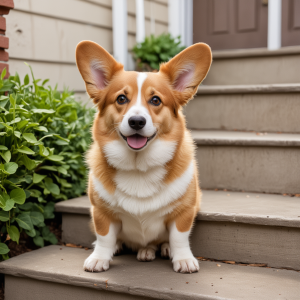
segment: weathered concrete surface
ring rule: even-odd
[[[199,88],[200,93],[185,107],[185,112],[188,128],[206,130],[235,130],[265,132],[300,133],[300,123],[299,119],[300,111],[300,83],[294,89],[298,88],[298,92],[269,92],[273,89],[260,89],[256,86],[252,86],[245,88],[240,88],[237,86],[226,88],[226,86],[221,87],[207,86]]]
[[[197,273],[184,275],[173,272],[171,261],[158,259],[150,263],[142,263],[137,261],[135,257],[130,255],[115,257],[111,265],[111,269],[103,273],[88,273],[83,271],[82,266],[85,259],[91,252],[80,249],[56,246],[50,246],[15,257],[7,261],[0,263],[0,271],[5,274],[44,281],[70,285],[102,291],[108,291],[149,298],[182,300],[189,299],[213,299],[217,300],[224,299],[258,299],[268,300],[281,299],[298,300],[300,292],[300,273],[294,271],[238,266],[212,262],[201,262],[201,270]],[[11,285],[12,289],[16,289],[16,285]],[[71,293],[73,289],[67,289]],[[85,299],[89,298],[87,293]]]
[[[240,50],[235,50],[213,52],[213,62],[209,73],[204,82],[207,85],[221,85],[244,84],[266,84],[289,83],[300,83],[300,74],[295,66],[299,65],[300,61],[300,52],[299,47],[291,49],[292,47],[287,51],[271,51],[254,49]]]
[[[263,226],[230,222],[197,221],[195,225],[191,239],[192,250],[195,255],[213,259],[235,261],[245,263],[264,263],[271,267],[281,268],[282,267],[300,270],[300,228],[296,228],[273,226]]]
[[[223,221],[237,223],[243,223],[256,225],[279,226],[300,228],[300,198],[280,195],[260,193],[237,192],[227,191],[218,191],[204,190],[200,212],[197,219],[203,221],[214,221],[219,222]]]
[[[276,147],[250,146],[246,147],[240,146],[214,146],[198,145],[196,156],[198,163],[198,167],[200,174],[200,186],[205,189],[224,189],[240,191],[275,193],[294,193],[296,194],[300,192],[300,154],[299,147]],[[216,143],[213,139],[212,143]]]
[[[77,213],[80,214],[90,214],[90,209],[91,207],[90,202],[88,196],[83,196],[81,197],[80,197],[65,201],[62,201],[56,204],[55,205],[55,210],[58,212]]]
[[[300,198],[273,194],[241,192],[205,190],[204,190],[203,191],[201,210],[196,219],[204,221],[222,221],[235,222],[259,225],[295,227],[300,227]],[[88,215],[88,217],[91,205],[87,196],[57,203],[56,208],[56,212],[66,212],[63,215],[70,219],[70,224],[79,220],[78,215]],[[84,220],[86,227],[88,229],[89,217]],[[80,214],[76,207],[81,207]],[[70,218],[74,215],[74,219]]]
[[[66,213],[62,213],[62,241],[65,243],[70,243],[87,247],[91,248],[92,243],[96,240],[95,235],[91,229],[91,222],[89,214],[82,214]]]
[[[273,267],[287,267],[300,270],[300,199],[296,197],[282,196],[283,195],[214,191],[204,190],[203,195],[201,209],[191,237],[191,244],[195,255],[224,260],[232,260],[251,263],[265,263]],[[73,209],[70,204],[74,201],[79,206],[78,199],[63,202],[59,205],[63,212],[63,233],[62,240],[66,243],[72,243],[88,247],[94,242],[95,237],[89,227],[90,219],[88,214],[82,214],[72,213]],[[85,208],[82,212],[89,212],[90,203],[87,197],[82,197],[80,206]],[[62,210],[61,205],[66,205]]]

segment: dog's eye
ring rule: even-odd
[[[129,102],[129,101],[125,95],[120,95],[119,97],[118,95],[117,102],[118,104],[122,105],[128,102]]]
[[[155,96],[148,102],[151,104],[155,106],[159,106],[161,103],[161,101],[159,97]]]

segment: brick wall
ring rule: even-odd
[[[8,77],[9,73],[9,69],[8,64],[9,56],[7,51],[5,50],[9,48],[9,41],[8,37],[5,36],[6,28],[6,20],[4,16],[2,15],[6,15],[9,13],[10,9],[14,9],[14,4],[13,0],[0,0],[0,73],[6,66],[7,73],[6,77]]]

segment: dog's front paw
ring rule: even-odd
[[[146,248],[142,248],[138,250],[137,259],[140,261],[151,261],[155,259],[155,252],[156,252],[153,248],[147,247]]]
[[[175,272],[188,273],[192,273],[200,271],[198,270],[200,269],[198,260],[195,258],[193,257],[191,258],[179,260],[173,262],[173,268]]]
[[[109,260],[105,259],[98,259],[94,257],[92,256],[94,255],[91,255],[85,260],[83,269],[88,272],[101,272],[105,271],[109,269]]]

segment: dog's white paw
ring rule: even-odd
[[[83,269],[88,272],[101,272],[105,271],[109,269],[109,260],[105,259],[104,260],[96,258],[92,255],[91,255],[85,260]]]
[[[161,257],[164,258],[170,258],[171,256],[170,248],[169,243],[163,243],[161,246]]]
[[[153,248],[147,247],[146,248],[142,248],[138,250],[137,259],[140,261],[151,261],[155,259],[155,252],[156,252]]]
[[[186,273],[192,273],[200,271],[198,270],[200,269],[198,260],[195,258],[193,257],[191,258],[179,260],[173,262],[173,268],[175,272]]]

